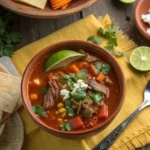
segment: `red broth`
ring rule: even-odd
[[[41,89],[46,87],[48,88],[49,86],[48,81],[48,77],[50,73],[56,73],[61,70],[62,71],[65,73],[70,73],[67,68],[66,70],[67,65],[65,68],[61,68],[47,72],[44,72],[43,70],[45,62],[47,58],[45,59],[41,59],[33,69],[31,73],[31,74],[28,85],[29,92],[29,96],[34,93],[37,95],[37,99],[31,100],[31,105],[39,105],[43,106],[44,100],[44,94],[41,93]],[[112,82],[112,84],[104,83],[106,82],[102,83],[109,89],[109,96],[104,98],[104,102],[108,107],[108,119],[110,114],[111,115],[116,109],[117,103],[118,103],[119,91],[119,85],[117,76],[112,67],[111,69],[107,75],[111,80]],[[39,118],[49,126],[56,129],[61,130],[60,125],[62,123],[58,122],[58,114],[55,113],[59,110],[55,104],[53,108],[47,109],[47,114],[45,117],[41,117]],[[40,84],[38,86],[34,81],[35,79],[39,79]],[[77,67],[80,61],[80,60],[77,61],[72,63],[75,64]],[[85,126],[82,128],[77,130],[85,130],[83,129],[88,127],[87,126]],[[105,120],[98,120],[97,124],[102,122]],[[101,61],[107,63],[107,61],[103,59],[101,59]],[[68,120],[72,117],[68,117],[64,118]],[[87,119],[83,122],[85,123],[89,122],[87,120],[89,119]],[[87,68],[88,72],[90,72],[89,69],[90,68]]]

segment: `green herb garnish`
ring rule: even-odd
[[[60,78],[60,82],[65,83],[69,82],[67,81],[70,80],[70,76],[69,75],[65,75]]]
[[[72,97],[77,100],[84,100],[87,96],[86,97],[86,92],[84,88],[79,88],[73,93]]]
[[[97,92],[93,91],[91,91],[91,98],[95,101],[93,102],[100,103],[101,103],[103,99],[103,95]]]
[[[117,54],[116,53],[113,47],[108,45],[108,46],[103,47],[113,55]]]
[[[104,40],[104,38],[97,38],[94,36],[90,36],[87,40],[87,41],[100,45]]]
[[[48,90],[48,88],[42,88],[41,91],[42,94],[46,94]]]
[[[125,61],[126,60],[126,56],[124,52],[120,51],[119,50],[116,54],[117,57],[124,57]]]
[[[98,73],[103,72],[101,73],[106,74],[110,71],[111,67],[109,64],[107,64],[99,62],[95,62],[94,66],[95,68],[96,73]]]
[[[43,116],[42,117],[46,115],[46,111],[45,110],[42,106],[38,105],[33,105],[32,107],[32,111],[39,116]]]
[[[11,32],[9,29],[10,24],[9,26],[10,21],[14,18],[13,17],[12,13],[8,12],[1,12],[0,15],[0,57],[3,56],[7,56],[12,57],[12,56],[14,53],[14,48],[13,44],[18,43],[21,41],[21,34],[17,32]]]
[[[110,71],[111,67],[109,64],[104,64],[103,63],[101,72],[104,74],[106,74]]]
[[[65,108],[70,108],[72,103],[70,99],[66,99],[65,102]]]
[[[83,79],[84,80],[87,76],[88,78],[88,70],[86,69],[82,69],[81,71],[76,74],[76,77],[79,79]]]
[[[118,52],[120,53],[117,52],[117,54],[114,48],[116,46],[118,46],[117,40],[116,36],[118,31],[116,27],[115,28],[114,24],[113,24],[111,25],[105,30],[103,28],[99,28],[97,31],[97,33],[101,36],[105,37],[107,40],[108,38],[108,42],[107,44],[104,48],[108,51],[113,55],[118,57],[122,57],[122,55],[125,59],[125,53],[121,52],[122,53]],[[92,42],[99,45],[103,42],[104,38],[99,38],[95,38],[95,36],[91,36],[86,40]]]
[[[68,116],[74,116],[75,114],[74,109],[72,108],[67,108],[67,112]]]
[[[68,122],[60,125],[62,131],[68,131],[72,130],[72,127],[70,123]]]
[[[101,36],[103,36],[108,39],[108,45],[115,46],[119,45],[117,43],[116,34],[117,36],[117,31],[118,31],[115,27],[113,23],[112,25],[107,28],[109,29],[103,30],[102,28],[98,29],[98,34]]]

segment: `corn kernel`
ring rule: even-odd
[[[58,115],[60,113],[57,111],[55,111],[55,114]]]
[[[61,118],[59,118],[57,119],[60,124],[63,123],[63,119]]]
[[[61,108],[57,111],[60,113],[66,112],[66,109],[65,108]]]
[[[57,107],[60,108],[64,107],[64,104],[63,103],[59,103],[58,102]]]
[[[68,119],[64,119],[64,122],[68,122]]]
[[[65,118],[66,116],[66,112],[63,112],[61,115],[62,118]]]

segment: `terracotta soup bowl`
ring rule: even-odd
[[[31,117],[39,126],[48,132],[57,136],[59,136],[65,138],[81,138],[94,135],[107,127],[114,119],[119,112],[123,104],[125,97],[126,85],[124,75],[122,70],[120,66],[114,57],[108,52],[104,49],[92,43],[84,41],[74,40],[70,40],[72,41],[65,41],[61,42],[51,45],[44,49],[39,52],[29,63],[24,72],[24,74],[22,80],[22,94],[24,105],[24,106]],[[37,115],[34,114],[31,108],[31,102],[29,96],[29,80],[32,73],[37,64],[46,59],[53,54],[61,50],[68,50],[66,49],[70,50],[79,51],[77,50],[82,49],[86,52],[90,54],[94,55],[99,59],[107,60],[105,62],[109,63],[114,71],[114,75],[116,75],[116,81],[118,84],[117,88],[119,92],[118,92],[116,100],[114,101],[110,99],[110,101],[106,102],[109,112],[109,117],[96,125],[94,127],[82,129],[81,130],[63,131],[53,128],[40,119]],[[109,108],[113,108],[110,111]],[[114,86],[116,85],[111,85]]]
[[[148,0],[138,0],[136,4],[134,14],[135,18],[135,22],[137,27],[139,31],[146,39],[150,40],[150,34],[148,33],[147,32],[147,28],[150,28],[150,24],[149,26],[148,24],[143,22],[141,18],[142,15],[144,14],[148,14],[148,10],[150,9],[150,1]]]

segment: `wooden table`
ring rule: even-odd
[[[101,15],[103,16],[107,13],[112,17],[114,22],[120,27],[120,29],[124,30],[125,33],[129,35],[129,37],[133,39],[138,45],[145,45],[150,46],[150,42],[143,37],[138,31],[135,25],[134,18],[134,5],[136,4],[124,4],[120,2],[117,2],[120,0],[98,0],[94,5],[87,9],[81,12],[68,16],[62,18],[52,19],[37,19],[29,18],[17,15],[15,26],[13,24],[13,27],[17,29],[16,30],[21,32],[23,36],[21,43],[16,46],[16,50],[17,49],[35,41],[43,37],[72,23],[90,14],[94,14],[97,17]]]
[[[118,2],[120,0],[97,0],[99,1],[89,8],[81,12],[68,16],[62,18],[52,19],[45,19],[47,20],[29,18],[17,15],[16,16],[16,20],[15,24],[12,25],[12,27],[21,32],[23,36],[21,43],[16,45],[16,50],[45,36],[54,32],[55,31],[60,29],[76,21],[81,19],[90,14],[94,14],[96,17],[100,16],[104,16],[107,12],[113,19],[113,20],[125,33],[139,45],[141,45],[150,46],[150,42],[143,37],[138,31],[135,25],[134,18],[134,4],[127,5],[122,3]],[[147,149],[146,146],[145,149]]]

